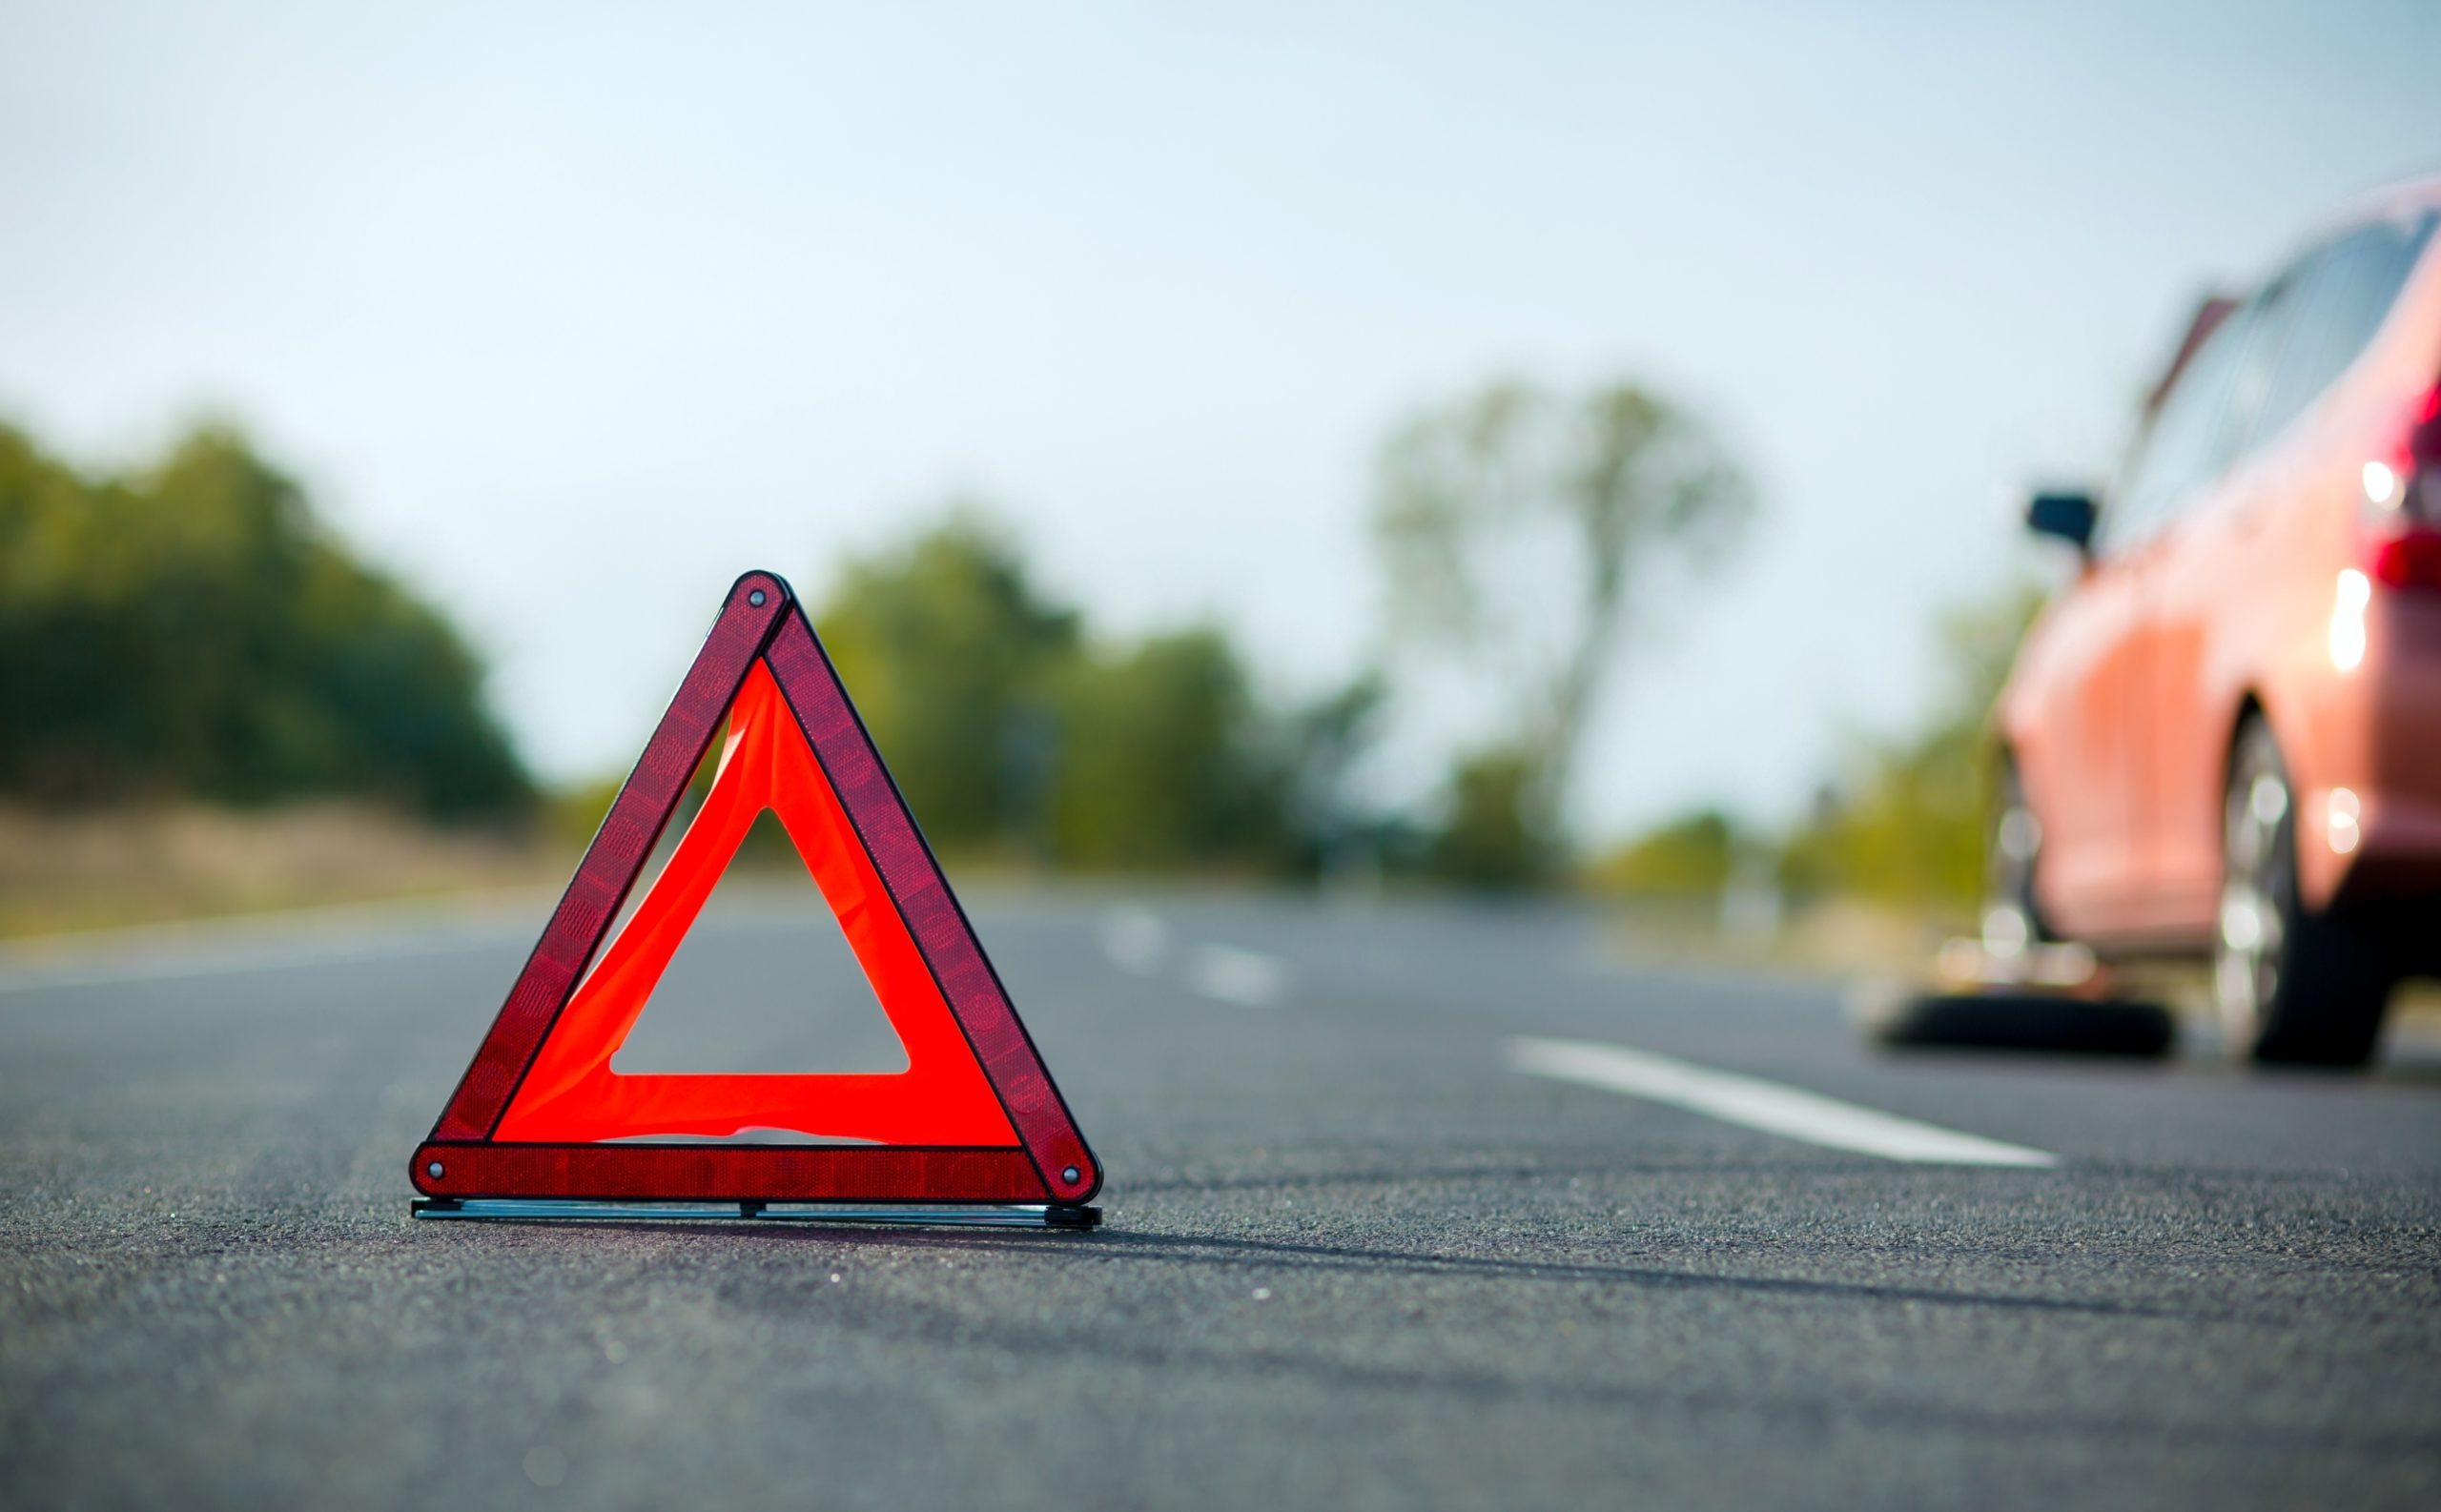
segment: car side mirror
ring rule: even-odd
[[[2081,491],[2040,492],[2031,497],[2025,511],[2025,522],[2031,531],[2067,541],[2082,552],[2089,553],[2099,511],[2093,496]]]

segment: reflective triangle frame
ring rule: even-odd
[[[732,584],[699,653],[605,817],[472,1062],[410,1163],[419,1216],[726,1216],[717,1208],[667,1208],[671,1203],[725,1204],[743,1216],[1042,1223],[1082,1227],[1099,1216],[1085,1205],[1102,1185],[1101,1172],[790,587],[775,573],[751,571]],[[1015,1137],[1014,1146],[975,1145],[529,1141],[499,1138],[500,1127],[605,942],[706,753],[758,661],[767,667],[847,819]],[[880,1204],[878,1212],[775,1213],[770,1204]],[[902,1205],[954,1205],[922,1214]]]

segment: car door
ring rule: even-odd
[[[2036,871],[2037,902],[2048,925],[2080,938],[2107,932],[2123,894],[2129,867],[2128,784],[2135,695],[2127,654],[2138,603],[2135,573],[2127,562],[2099,552],[2076,583],[2048,608],[2020,664],[2024,717],[2013,719],[2016,762],[2041,829],[2041,861]]]

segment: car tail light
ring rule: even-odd
[[[2401,443],[2395,455],[2365,463],[2363,482],[2368,514],[2365,565],[2371,582],[2394,588],[2441,589],[2441,384],[2421,394],[2409,412]]]
[[[2373,582],[2394,587],[2441,588],[2441,530],[2422,528],[2382,538],[2371,543],[2368,571]]]

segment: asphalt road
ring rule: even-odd
[[[1836,985],[1623,963],[1590,918],[1555,909],[1065,894],[972,899],[985,939],[1111,1176],[1096,1234],[413,1222],[403,1169],[529,945],[540,911],[382,918],[113,939],[0,963],[0,1506],[1239,1507],[2441,1506],[2441,1057],[2402,1052],[2371,1078],[2244,1074],[2193,1051],[2164,1066],[1868,1052],[1851,1034]],[[715,905],[626,1051],[626,1070],[877,1069],[896,1053],[824,920],[768,897]]]

